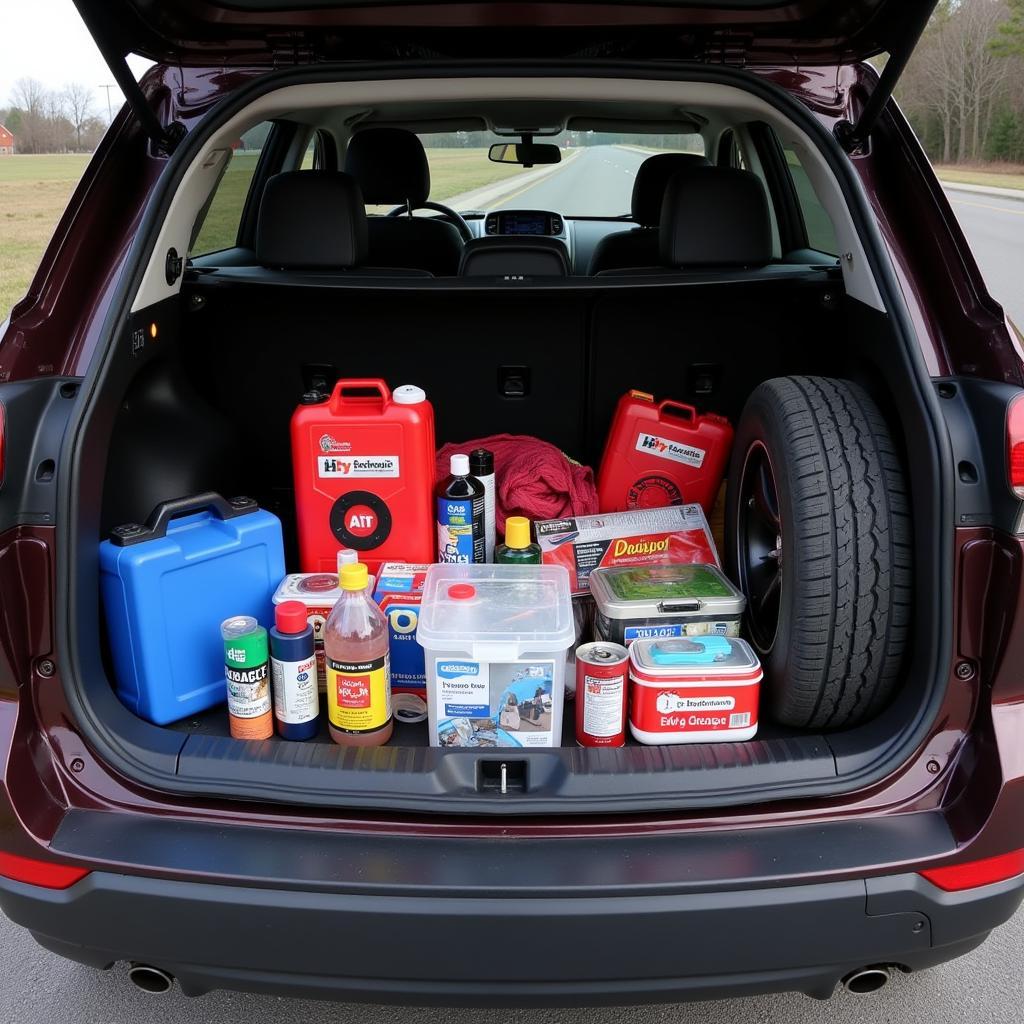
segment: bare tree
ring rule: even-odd
[[[19,78],[13,88],[11,96],[12,106],[18,109],[21,115],[21,124],[18,145],[19,150],[26,152],[39,152],[46,142],[46,91],[42,83],[30,77]]]
[[[80,83],[72,83],[66,85],[63,92],[67,116],[73,127],[75,134],[75,148],[80,151],[83,147],[83,132],[88,121],[92,118],[94,97],[91,89]]]

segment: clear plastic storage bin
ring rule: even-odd
[[[435,564],[427,571],[416,638],[425,650],[429,735],[432,746],[485,748],[502,747],[522,748],[559,746],[561,741],[566,653],[576,639],[568,573],[562,566],[470,564]]]

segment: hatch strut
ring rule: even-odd
[[[877,84],[854,123],[847,120],[839,121],[834,130],[837,138],[845,150],[851,153],[860,150],[868,140],[915,48],[927,25],[936,4],[936,0],[908,5],[911,9],[900,40],[901,46],[891,48],[889,58],[882,71]]]
[[[162,125],[149,104],[145,95],[127,63],[126,54],[114,41],[112,35],[96,22],[90,5],[78,4],[79,12],[90,31],[96,44],[144,133],[159,151],[170,156],[187,133],[183,124],[175,121],[166,126]]]

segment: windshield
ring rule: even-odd
[[[492,143],[515,141],[486,132],[464,132],[421,134],[431,171],[430,199],[462,211],[518,208],[550,210],[571,217],[629,217],[634,176],[641,163],[650,155],[663,152],[704,153],[704,143],[700,134],[651,134],[569,131],[553,137],[536,137],[536,142],[557,144],[562,152],[560,164],[528,168],[489,161],[487,152]]]

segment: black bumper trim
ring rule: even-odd
[[[174,974],[188,995],[223,988],[352,1000],[447,1005],[571,1005],[673,1000],[793,989],[826,998],[845,974],[864,965],[886,963],[917,970],[967,952],[1014,912],[1023,897],[1020,879],[951,898],[914,875],[889,876],[881,893],[871,893],[881,880],[852,880],[767,889],[651,896],[510,899],[500,893],[469,898],[345,895],[175,881],[95,872],[66,891],[46,891],[11,881],[0,881],[0,907],[17,923],[29,928],[47,948],[96,967],[127,959],[150,963]],[[891,910],[894,893],[907,903],[906,911]],[[875,896],[891,904],[870,912]]]

